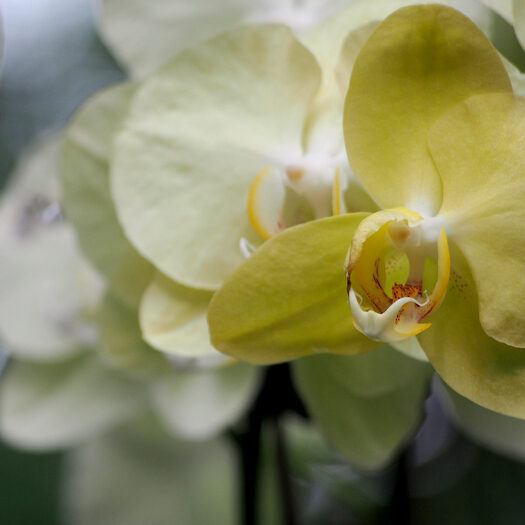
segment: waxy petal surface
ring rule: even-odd
[[[341,452],[352,465],[362,469],[376,470],[385,466],[416,429],[423,416],[423,403],[427,393],[431,369],[429,365],[404,356],[387,345],[360,356],[312,356],[299,360],[293,364],[294,378],[301,394],[314,420],[330,442]]]
[[[140,324],[144,340],[157,349],[179,358],[181,367],[201,366],[205,367],[223,363],[228,359],[213,348],[209,341],[209,334],[206,316],[208,305],[212,296],[210,292],[185,288],[159,273],[157,273],[142,297],[139,313]]]
[[[479,296],[479,309],[481,323],[486,333],[500,342],[525,348],[525,232],[523,228],[525,221],[525,149],[523,145],[525,134],[525,100],[506,94],[492,94],[473,97],[449,111],[436,122],[429,135],[429,146],[443,182],[443,202],[440,214],[449,225],[450,235],[463,252],[470,266]]]
[[[352,168],[365,187],[380,206],[386,208],[403,205],[427,214],[436,213],[441,202],[441,183],[426,145],[426,135],[433,122],[447,108],[473,94],[494,91],[511,91],[510,82],[496,51],[480,30],[467,18],[451,8],[437,5],[426,5],[401,9],[386,19],[366,43],[354,66],[345,106],[344,124],[346,145]]]
[[[108,280],[110,286],[114,293],[133,306],[137,305],[141,295],[153,274],[153,269],[147,260],[141,257],[126,238],[118,221],[110,192],[109,177],[109,159],[115,134],[119,129],[128,110],[130,101],[137,87],[131,84],[122,84],[103,91],[88,100],[75,116],[67,128],[61,154],[61,167],[60,171],[63,193],[63,203],[67,219],[71,221],[75,227],[81,247],[87,256]]]
[[[237,244],[243,236],[256,242],[258,236],[251,228],[246,211],[246,201],[253,178],[266,166],[292,162],[301,155],[301,135],[309,107],[320,83],[320,69],[311,53],[298,42],[289,29],[279,26],[253,26],[233,30],[181,54],[141,88],[132,104],[130,116],[117,140],[112,172],[113,193],[120,219],[128,236],[138,249],[163,273],[185,285],[205,289],[214,289],[244,260]]]
[[[263,244],[231,277],[213,297],[208,314],[212,344],[224,353],[253,363],[271,363],[284,361],[311,354],[331,352],[349,354],[361,353],[374,347],[374,343],[358,332],[353,326],[345,288],[344,262],[347,250],[357,226],[366,215],[361,213],[337,216],[307,223],[287,230]]]
[[[433,324],[430,329],[417,336],[419,341],[429,360],[443,380],[458,393],[487,408],[508,415],[525,419],[525,351],[498,342],[486,335],[479,321],[476,287],[467,262],[457,247],[451,242],[450,247],[451,251],[452,273],[447,293],[443,303],[428,319]]]

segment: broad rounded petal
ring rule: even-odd
[[[464,254],[470,266],[479,295],[480,321],[486,333],[500,342],[525,348],[525,283],[523,277],[525,270],[525,233],[523,226],[525,219],[525,151],[523,147],[523,138],[525,134],[525,100],[506,94],[492,94],[473,97],[449,111],[436,122],[429,135],[429,146],[443,182],[443,203],[440,213],[449,224],[450,234]]]
[[[120,127],[129,107],[130,100],[136,89],[133,84],[121,84],[98,93],[81,108],[67,128],[61,154],[61,176],[64,210],[67,217],[75,226],[81,247],[93,263],[106,277],[113,292],[132,305],[137,305],[141,295],[153,274],[153,269],[149,263],[137,253],[126,238],[117,219],[110,192],[109,177],[109,159],[115,134]]]
[[[345,7],[313,27],[299,34],[299,38],[314,54],[326,72],[330,72],[335,68],[339,70],[344,63],[352,65],[363,42],[361,38],[369,31],[371,26],[380,22],[395,11],[405,6],[437,3],[433,0],[362,0],[351,2],[346,1],[341,7]],[[488,26],[487,22],[490,18],[490,11],[476,0],[443,0],[438,3],[456,8],[473,20],[479,26]],[[346,92],[350,70],[348,70],[343,86]],[[345,52],[344,47],[348,47]]]
[[[302,155],[302,132],[308,109],[319,86],[320,70],[311,53],[298,42],[289,29],[279,26],[252,26],[236,29],[182,53],[141,88],[132,104],[131,114],[117,140],[112,172],[113,193],[119,217],[128,236],[138,249],[163,273],[185,285],[197,288],[214,289],[244,260],[238,246],[242,236],[255,241],[258,237],[249,224],[246,203],[250,187],[257,174],[268,165],[285,165]]]
[[[99,301],[102,285],[98,277],[84,259],[77,248],[72,227],[62,219],[58,202],[59,190],[56,178],[59,143],[59,138],[52,136],[37,144],[22,157],[0,202],[0,338],[7,349],[18,356],[39,361],[61,359],[78,352],[80,347],[94,343],[96,336],[94,328],[84,315],[94,309]]]
[[[114,296],[107,294],[99,310],[98,315],[100,334],[100,343],[98,347],[102,357],[107,365],[141,379],[157,378],[164,373],[172,373],[171,367],[165,357],[145,343],[140,332],[138,316],[138,312]]]
[[[322,19],[348,4],[350,0],[330,0],[322,2],[312,1],[299,3],[294,0],[222,0],[218,2],[211,0],[201,0],[190,3],[181,3],[170,0],[156,0],[152,2],[145,2],[141,0],[102,0],[99,17],[99,24],[102,37],[119,60],[135,76],[142,77],[156,70],[182,49],[193,46],[224,31],[245,23],[277,22],[285,24],[301,33],[316,25]]]
[[[213,294],[209,292],[187,288],[158,273],[151,282],[143,296],[141,303],[139,316],[142,335],[145,341],[155,348],[177,358],[176,364],[183,367],[208,367],[222,364],[229,359],[213,348],[209,340],[209,332],[206,317],[209,302]]]
[[[457,247],[450,243],[452,270],[448,290],[444,301],[438,310],[429,317],[433,327],[417,336],[429,360],[443,380],[458,393],[487,408],[508,415],[525,419],[525,351],[498,342],[486,335],[479,322],[476,287],[467,262]]]
[[[3,373],[0,383],[0,434],[12,444],[23,448],[39,450],[50,450],[79,444],[118,425],[144,407],[144,391],[135,383],[127,380],[109,370],[100,364],[96,357],[85,354],[77,358],[54,364],[36,364],[19,361],[11,362]]]
[[[374,343],[357,331],[353,326],[345,288],[344,260],[355,230],[366,214],[357,213],[337,216],[307,223],[287,230],[263,244],[232,276],[214,296],[210,305],[208,316],[212,344],[222,352],[245,361],[257,363],[276,363],[319,352],[358,353],[373,349]]]
[[[196,44],[242,22],[249,4],[245,0],[228,0],[220,2],[204,1],[183,4],[166,0],[155,0],[155,2],[144,2],[140,0],[102,0],[99,16],[100,33],[119,60],[134,76],[143,77],[152,73],[182,49]]]
[[[525,460],[525,420],[506,416],[482,407],[460,395],[440,381],[436,381],[435,385],[440,399],[447,413],[459,428],[473,440],[497,452],[505,454],[521,461]]]
[[[403,205],[426,214],[433,214],[438,210],[441,200],[441,188],[440,179],[427,148],[426,135],[434,120],[449,107],[473,94],[494,91],[511,91],[511,86],[503,65],[496,51],[484,35],[470,20],[454,9],[438,5],[407,7],[396,12],[384,21],[365,44],[354,66],[346,101],[344,119],[345,139],[351,166],[365,188],[381,207],[388,208]]]
[[[196,440],[206,439],[221,432],[239,418],[252,402],[260,383],[259,369],[247,364],[239,363],[212,371],[204,371],[173,374],[158,381],[151,387],[151,398],[153,405],[162,418],[166,427],[177,436]]]
[[[385,466],[416,429],[423,416],[423,403],[427,393],[431,369],[429,365],[403,356],[390,347],[382,347],[363,355],[355,356],[312,356],[293,363],[294,377],[303,399],[317,424],[330,442],[345,455],[352,465],[369,470],[374,470]]]
[[[179,525],[231,525],[237,522],[237,472],[234,451],[225,438],[201,443],[187,443],[175,440],[170,436],[153,432],[154,422],[148,421],[148,432],[128,427],[99,438],[73,450],[65,458],[61,496],[64,503],[65,522],[80,525],[112,525],[119,524],[134,525],[175,523]]]

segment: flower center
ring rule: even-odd
[[[430,327],[430,323],[421,322],[439,307],[445,296],[450,274],[450,260],[447,237],[444,227],[437,233],[434,222],[407,208],[396,208],[375,213],[363,220],[355,234],[347,256],[346,267],[349,299],[354,322],[357,329],[372,339],[384,342],[395,342],[417,334]]]
[[[258,173],[250,187],[247,204],[247,211],[252,227],[266,240],[289,227],[312,220],[353,211],[361,211],[368,210],[375,205],[351,171],[342,153],[338,154],[310,154],[281,167],[269,166]]]
[[[340,168],[313,169],[298,165],[292,165],[284,168],[278,168],[273,166],[267,167],[260,172],[253,181],[249,192],[247,209],[249,218],[253,228],[266,240],[282,231],[288,227],[315,219],[332,215],[332,197],[335,180],[340,178]]]

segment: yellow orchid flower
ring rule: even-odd
[[[238,27],[179,54],[141,85],[132,96],[127,114],[121,121],[111,154],[110,181],[105,179],[105,202],[111,193],[113,226],[120,222],[119,241],[129,243],[154,272],[144,293],[138,297],[140,329],[145,342],[177,360],[196,361],[198,367],[220,355],[210,344],[206,316],[211,295],[227,281],[210,306],[211,340],[233,358],[264,364],[320,353],[357,354],[377,347],[377,342],[363,336],[353,325],[345,289],[344,261],[356,227],[368,214],[348,212],[379,210],[347,163],[343,131],[343,107],[350,74],[360,50],[380,22],[396,9],[415,3],[409,0],[377,0],[357,3],[311,30],[300,34],[278,24]],[[292,363],[294,381],[315,420],[325,434],[352,463],[368,469],[384,465],[415,428],[421,416],[430,366],[415,337],[392,342],[392,346],[419,359],[408,359],[388,345],[360,357],[318,355]],[[441,283],[436,289],[438,265],[425,261],[422,298],[413,298],[422,304],[430,297],[435,305],[443,298],[446,265],[441,262]],[[403,284],[395,289],[398,295],[406,289],[405,254],[390,250],[385,268],[396,267],[385,275],[386,285]],[[465,11],[479,23],[494,16],[475,1],[473,12]],[[83,243],[91,249],[103,249],[86,222]],[[99,260],[118,293],[117,265]],[[490,64],[481,71],[480,91],[492,91],[497,83],[485,81]],[[80,204],[69,208],[81,233],[83,219]],[[482,49],[497,55],[489,43],[481,36]],[[408,214],[424,218],[426,212],[419,207]],[[122,258],[123,268],[134,269],[130,259]],[[314,219],[306,229],[294,225]],[[446,249],[440,251],[446,264]],[[332,409],[325,409],[329,397]],[[306,238],[296,235],[305,230]]]
[[[354,66],[344,109],[344,130],[346,147],[353,172],[382,210],[371,214],[343,214],[290,228],[266,242],[226,282],[212,299],[208,317],[213,345],[226,354],[257,363],[276,362],[322,352],[349,354],[368,351],[374,342],[417,341],[437,372],[452,388],[481,405],[509,415],[525,418],[525,283],[523,276],[525,253],[522,222],[525,218],[522,202],[525,191],[523,164],[525,128],[525,101],[514,95],[502,61],[489,41],[471,21],[454,9],[438,5],[404,7],[387,18],[375,31],[360,52]]]

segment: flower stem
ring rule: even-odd
[[[297,521],[293,493],[291,483],[289,467],[286,449],[284,430],[277,415],[273,419],[273,429],[275,437],[276,451],[276,458],[278,470],[279,483],[281,492],[281,501],[282,507],[283,525],[297,525]]]
[[[293,411],[304,417],[306,413],[303,405],[292,385],[288,364],[282,364],[267,367],[262,385],[258,395],[247,416],[242,430],[231,432],[238,446],[241,472],[242,521],[243,525],[259,525],[258,506],[259,478],[261,435],[264,424],[268,422],[272,432],[276,448],[275,462],[277,462],[278,484],[281,494],[283,521],[283,525],[296,525],[297,521],[294,510],[292,490],[284,436],[280,418],[284,412]]]
[[[406,447],[399,456],[397,464],[395,479],[395,483],[390,506],[390,523],[397,524],[410,525],[412,521],[410,503],[409,482],[408,478],[410,465],[410,448]]]

